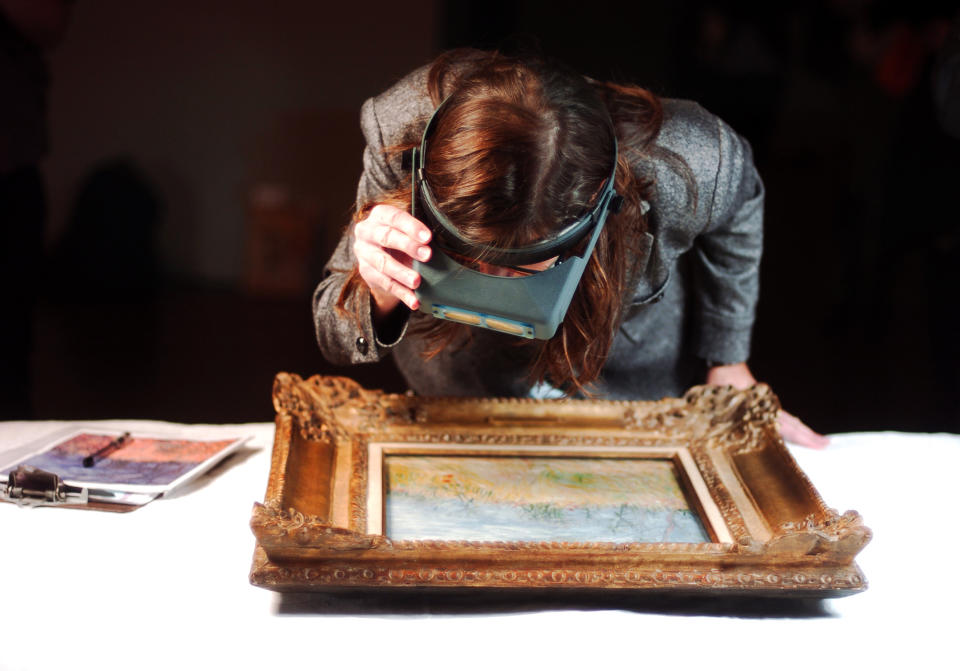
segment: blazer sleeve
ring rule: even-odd
[[[719,151],[715,178],[709,198],[707,225],[694,243],[695,290],[694,307],[696,311],[695,346],[697,355],[706,360],[724,363],[738,363],[747,360],[750,352],[751,337],[759,291],[759,268],[762,252],[764,187],[755,167],[749,143],[732,130],[726,123],[717,118]]]
[[[317,341],[325,358],[332,363],[343,365],[378,361],[402,338],[406,325],[406,319],[392,333],[376,334],[373,326],[369,292],[365,290],[354,291],[345,303],[343,311],[337,309],[336,305],[348,277],[357,263],[353,248],[353,225],[347,227],[334,252],[324,269],[324,276],[313,294],[313,316]],[[397,188],[401,180],[398,165],[391,165],[384,151],[384,140],[378,113],[378,98],[370,98],[361,107],[361,126],[366,142],[363,158],[363,171],[357,189],[357,208],[367,203],[375,203],[387,192]]]

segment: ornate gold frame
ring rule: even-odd
[[[741,392],[728,387],[694,387],[682,398],[653,402],[625,401],[429,398],[365,390],[348,378],[315,377],[305,380],[282,372],[275,380],[276,435],[265,502],[254,504],[251,524],[257,543],[250,578],[254,585],[282,591],[385,587],[554,588],[606,588],[723,594],[841,596],[865,590],[866,580],[853,560],[872,535],[855,511],[840,514],[827,507],[786,449],[775,426],[779,402],[764,384]],[[617,456],[647,455],[672,459],[713,540],[707,543],[510,542],[392,540],[382,534],[382,455],[437,450],[455,453]]]

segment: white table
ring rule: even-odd
[[[836,435],[826,451],[790,449],[830,507],[859,510],[875,537],[857,558],[871,586],[865,593],[841,599],[779,603],[706,599],[676,604],[620,595],[583,602],[567,595],[532,603],[521,600],[417,597],[388,598],[281,595],[248,585],[254,540],[247,523],[253,501],[262,501],[267,481],[273,424],[246,424],[196,428],[254,435],[248,447],[182,491],[127,514],[45,508],[27,509],[0,503],[0,669],[168,669],[172,668],[275,669],[325,668],[446,669],[658,668],[827,669],[905,665],[915,669],[956,668],[960,591],[955,571],[960,555],[954,496],[960,463],[960,435],[869,433]],[[64,427],[64,422],[0,422],[0,452]],[[145,431],[193,428],[157,422],[99,421],[84,426]]]

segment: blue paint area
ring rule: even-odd
[[[653,542],[703,543],[711,540],[696,514],[689,510],[655,509],[630,504],[578,506],[567,508],[550,504],[481,503],[450,498],[436,499],[391,492],[387,496],[386,517],[386,535],[395,540],[426,539],[484,541]]]

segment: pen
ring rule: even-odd
[[[82,463],[83,467],[92,467],[99,460],[111,454],[122,446],[130,436],[130,432],[128,430],[102,448],[84,458]]]

